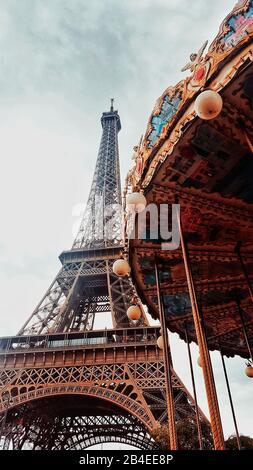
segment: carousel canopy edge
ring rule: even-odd
[[[150,117],[145,135],[138,146],[134,147],[134,165],[128,174],[128,184],[135,188],[141,187],[145,188],[151,181],[156,168],[165,158],[172,153],[174,147],[188,124],[196,118],[194,107],[194,100],[199,92],[207,88],[220,91],[231,81],[238,70],[248,60],[253,61],[252,39],[253,35],[253,0],[240,0],[222,23],[217,35],[204,55],[207,44],[206,41],[196,54],[191,54],[189,62],[181,71],[189,70],[192,74],[173,86],[168,87],[158,99]]]

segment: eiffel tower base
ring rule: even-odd
[[[119,442],[133,445],[141,449],[151,449],[157,446],[151,436],[154,429],[167,421],[167,408],[165,400],[165,383],[163,353],[157,348],[156,341],[159,334],[159,327],[136,327],[102,331],[92,331],[88,333],[74,333],[40,336],[32,347],[25,347],[33,340],[27,336],[8,338],[8,347],[0,353],[0,367],[1,393],[0,408],[2,419],[2,446],[15,449],[83,449],[102,442]],[[190,417],[195,420],[194,400],[173,370],[172,377],[175,408],[177,421]],[[207,419],[202,414],[200,419]]]

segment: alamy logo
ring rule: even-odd
[[[81,204],[78,204],[73,208],[72,215],[77,218],[72,227],[72,234],[75,239],[79,231],[85,231],[85,227],[90,232],[92,226],[92,236],[97,239],[111,240],[115,229],[122,227],[128,239],[137,239],[149,241],[156,241],[161,244],[161,250],[176,250],[180,245],[180,233],[179,229],[180,211],[180,204],[163,204],[157,205],[152,203],[146,206],[143,211],[136,213],[135,205],[128,205],[126,215],[121,204],[109,204],[104,206],[102,196],[96,196],[94,205],[85,207]]]
[[[136,213],[134,204],[133,206],[129,205],[127,215],[127,235],[129,239],[139,238],[138,239],[154,241],[161,243],[161,250],[176,250],[180,245],[180,233],[179,229],[180,211],[180,204],[162,204],[158,205],[151,203],[145,207],[145,209],[139,213]]]

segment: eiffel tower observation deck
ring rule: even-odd
[[[127,310],[133,300],[138,300],[130,275],[120,277],[114,274],[112,265],[123,254],[121,194],[118,137],[121,126],[120,118],[111,101],[110,111],[101,114],[102,136],[90,192],[81,224],[71,249],[60,254],[62,266],[46,293],[16,336],[0,338],[0,434],[2,447],[6,449],[83,449],[97,443],[108,442],[122,442],[144,449],[158,448],[152,434],[160,426],[167,423],[168,416],[166,383],[167,379],[163,351],[157,347],[157,339],[160,335],[160,326],[150,326],[143,308],[139,302],[142,314],[138,321],[129,320]],[[174,411],[176,423],[180,423],[186,417],[193,421],[197,412],[201,422],[208,426],[208,421],[170,365],[169,376],[173,394],[170,404]],[[95,315],[111,314],[113,329],[94,330]]]

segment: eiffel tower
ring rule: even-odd
[[[154,449],[157,445],[151,436],[154,429],[167,421],[167,414],[163,352],[156,346],[160,326],[150,326],[144,311],[140,322],[130,322],[125,312],[136,293],[130,277],[119,278],[113,273],[112,266],[115,260],[121,257],[123,252],[121,197],[118,136],[121,126],[120,118],[111,101],[110,111],[102,114],[101,122],[103,131],[91,188],[80,228],[71,249],[62,253],[59,258],[62,266],[50,287],[27,321],[16,336],[0,338],[0,442],[3,449],[42,449],[46,450],[83,449],[104,442],[121,442],[143,449]],[[176,422],[187,417],[195,419],[195,402],[172,368],[172,380]],[[111,314],[113,328],[94,330],[94,316]],[[201,420],[206,420],[205,415],[200,411]]]

